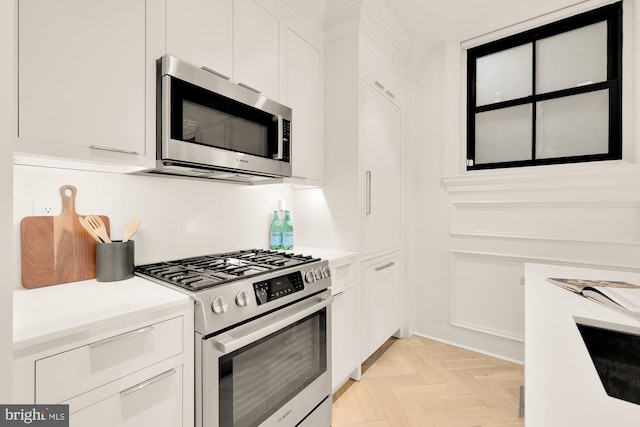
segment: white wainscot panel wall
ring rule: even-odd
[[[452,251],[451,321],[453,325],[517,341],[524,342],[524,293],[523,278],[524,264],[522,260],[505,256],[495,256],[480,254],[467,253]]]
[[[483,202],[452,202],[451,231],[453,235],[515,236],[544,239],[581,240],[604,242],[633,242],[640,243],[640,202],[623,201],[598,203],[590,202],[565,202],[561,201],[547,202]]]
[[[546,192],[546,198],[528,193],[529,201],[523,201],[523,194],[492,194],[483,200],[450,200],[449,274],[449,308],[450,339],[488,353],[501,354],[501,343],[511,343],[509,353],[503,353],[504,357],[522,361],[524,346],[524,267],[527,262],[630,271],[640,271],[640,203],[631,193],[613,200],[604,192],[592,192],[590,200],[570,192],[553,192]]]

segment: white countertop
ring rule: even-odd
[[[640,417],[640,405],[611,397],[607,395],[576,324],[581,323],[609,329],[640,334],[640,321],[546,281],[550,277],[602,280],[619,280],[640,285],[640,274],[631,272],[540,264],[526,264],[525,307],[525,409],[527,425],[551,427],[570,426],[592,427],[607,426],[636,426]]]
[[[333,266],[357,260],[359,256],[359,252],[351,252],[338,249],[309,247],[305,246],[295,246],[292,250],[284,251],[298,254],[309,255],[329,261],[329,264]]]
[[[18,289],[13,292],[13,333],[14,351],[70,336],[85,333],[99,322],[149,310],[156,311],[189,304],[191,299],[187,295],[136,276],[130,279],[114,282],[99,282],[92,280],[50,286],[34,289]]]
[[[190,303],[190,296],[136,276],[130,279],[114,282],[99,282],[92,280],[49,286],[33,289],[16,289],[13,293],[13,332],[14,352],[56,340],[93,333],[94,327],[101,322],[150,310],[157,311]],[[328,261],[333,266],[359,260],[359,253],[333,249],[296,246],[291,252],[298,254],[311,255]]]

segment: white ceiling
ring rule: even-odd
[[[542,14],[551,10],[565,7],[571,3],[579,3],[580,0],[443,0],[384,0],[393,11],[412,37],[420,37],[427,46],[451,38],[464,38],[478,35],[484,32],[493,30]]]

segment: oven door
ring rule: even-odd
[[[332,297],[326,292],[309,298],[208,339],[203,339],[201,350],[202,392],[197,417],[202,414],[202,427],[225,426],[241,427],[258,426],[295,426],[308,419],[308,424],[329,426],[331,422],[331,407],[330,403],[331,385],[330,353],[331,305]]]

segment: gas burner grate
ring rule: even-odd
[[[194,291],[220,285],[245,278],[257,276],[272,271],[312,262],[320,260],[311,256],[257,249],[251,249],[218,254],[199,256],[164,262],[136,266],[135,271],[138,275]]]

